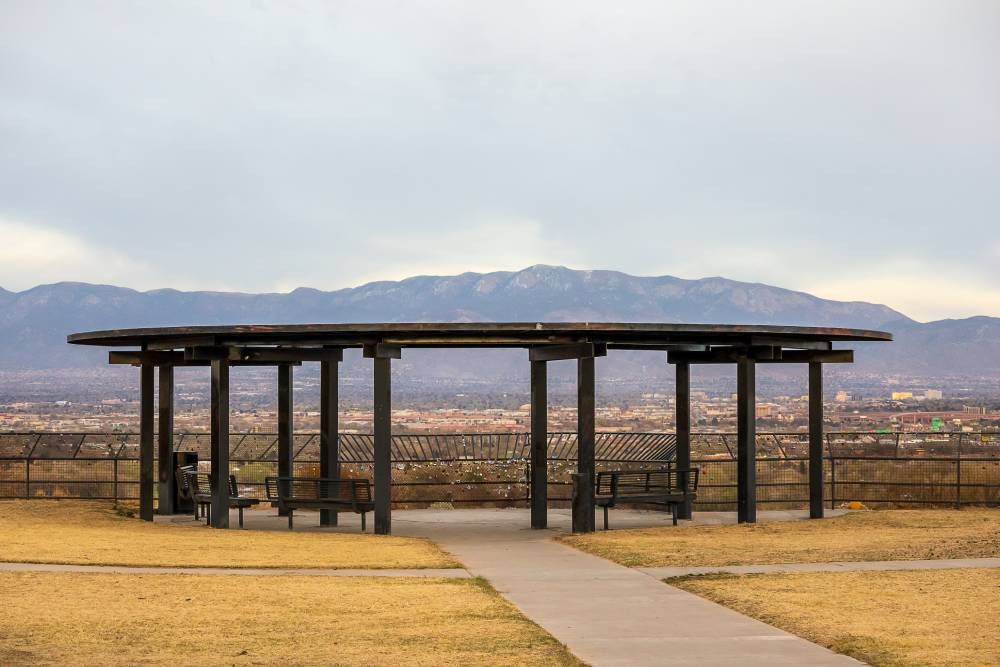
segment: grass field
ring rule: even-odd
[[[627,566],[640,567],[669,566],[708,566],[839,561],[937,559],[1000,556],[1000,509],[970,509],[892,510],[848,513],[844,516],[826,519],[735,525],[689,526],[605,531],[560,538],[567,544]]]
[[[154,524],[119,515],[109,502],[72,500],[0,501],[0,561],[15,562],[149,566],[316,568],[430,568],[460,566],[432,543],[423,539],[344,533],[311,533],[223,530]]]
[[[672,579],[668,582],[840,652],[877,666],[898,667],[924,665],[1000,665],[1000,570],[994,569],[891,572],[860,572],[732,576],[717,575]]]
[[[124,575],[61,573],[0,573],[0,599],[4,600],[4,614],[0,615],[0,665],[72,664],[77,665],[191,664],[376,665],[573,665],[580,664],[556,640],[528,620],[482,581],[400,578],[277,576],[228,577],[204,575]]]

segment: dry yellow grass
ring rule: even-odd
[[[676,585],[798,635],[877,666],[894,667],[925,665],[1000,665],[1000,569],[893,572],[868,572],[692,577],[668,582]]]
[[[1000,510],[990,509],[936,510],[894,510],[850,513],[837,518],[737,525],[690,526],[608,531],[562,537],[565,543],[627,566],[638,567],[671,566],[706,566],[841,561],[930,559],[992,557],[1000,556]]]
[[[0,573],[0,599],[4,600],[4,614],[0,616],[0,665],[72,664],[77,665],[193,664],[372,665],[573,665],[580,664],[556,640],[528,620],[482,581],[400,578],[277,576],[226,577],[206,575],[120,575],[64,573]]]
[[[18,501],[0,501],[0,561],[15,562],[149,566],[316,568],[423,568],[458,567],[458,563],[429,541],[411,538],[342,533],[310,533],[222,530],[154,524],[118,515],[108,502],[68,500],[54,501],[40,500]]]

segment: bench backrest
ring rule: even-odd
[[[189,474],[196,473],[196,466],[181,466],[176,469],[175,478],[179,497],[186,500],[190,500],[193,496],[189,479]]]
[[[265,480],[268,500],[275,501],[280,499],[291,500],[328,500],[369,503],[372,499],[370,479],[362,478],[271,477],[270,477]]]
[[[671,467],[663,470],[645,471],[611,471],[599,472],[597,477],[596,494],[600,496],[608,496],[621,497],[654,495],[658,493],[696,493],[698,484],[698,469],[679,469]]]
[[[200,472],[193,466],[179,467],[176,471],[179,489],[181,491],[182,497],[191,498],[199,494],[209,493],[211,488],[211,481],[209,473]],[[236,498],[240,497],[238,485],[235,475],[230,474],[228,478],[228,488],[229,496]]]
[[[210,493],[211,487],[211,481],[209,473],[193,471],[188,471],[186,474],[189,491],[193,497],[202,494],[206,494]]]

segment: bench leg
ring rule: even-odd
[[[211,526],[212,522],[212,508],[210,504],[206,505],[203,511],[206,517],[206,526]]]
[[[294,510],[290,508],[289,510],[288,508],[288,526],[289,530],[293,530],[293,512]]]
[[[676,526],[678,523],[678,505],[675,503],[671,504],[672,518],[672,525]]]
[[[362,532],[366,532],[366,513],[362,512],[361,515],[361,526]]]
[[[608,507],[606,504],[603,508],[604,530],[609,530],[608,511]]]
[[[238,508],[239,524],[239,528],[243,529],[244,525],[244,521],[243,508],[242,506]]]

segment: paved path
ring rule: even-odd
[[[437,569],[346,569],[276,568],[224,568],[202,567],[145,567],[123,566],[25,563],[6,563],[0,563],[0,571],[13,572],[68,572],[116,574],[183,574],[206,575],[280,576],[287,575],[338,577],[416,577],[439,578],[472,578],[467,570],[459,568]]]
[[[1000,568],[1000,558],[971,558],[965,559],[874,561],[752,565],[728,566],[670,567],[635,568],[650,576],[661,579],[691,575],[711,574],[715,573],[756,574],[810,572],[882,571],[932,570],[970,568]]]
[[[854,660],[689,593],[667,585],[643,573],[576,550],[551,540],[556,531],[534,531],[524,527],[524,514],[501,510],[397,514],[393,519],[393,534],[429,537],[460,559],[471,573],[487,578],[496,589],[583,660],[596,667],[608,665],[739,665],[743,667],[779,665],[859,665]],[[550,511],[550,522],[559,528],[569,517]]]

